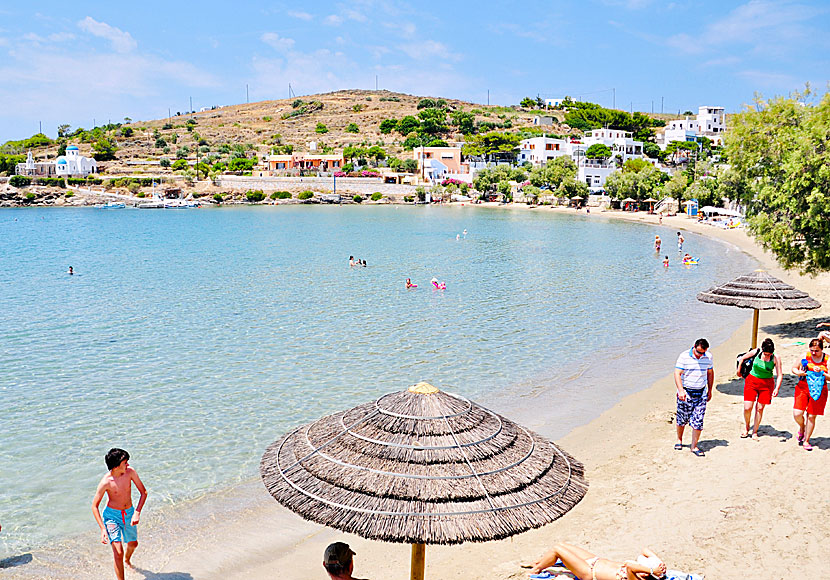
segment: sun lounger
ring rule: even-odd
[[[666,577],[667,580],[704,580],[704,577],[701,575],[690,573],[684,573],[679,571],[673,570],[667,570]]]

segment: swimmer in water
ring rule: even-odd
[[[356,265],[356,263],[353,256],[350,256],[349,259],[349,266],[351,267]]]
[[[661,248],[661,240],[658,234],[657,236],[656,234],[654,244],[655,248],[655,252],[659,253]]]
[[[666,255],[663,261],[664,268],[665,267],[669,267],[669,259],[668,255]]]
[[[72,266],[69,266],[68,273],[70,275],[74,275],[74,271]]]
[[[431,281],[431,282],[436,289],[440,289],[442,290],[446,288],[446,284],[445,283],[441,283],[436,279],[438,278],[433,277]]]
[[[406,288],[408,289],[417,287],[417,284],[412,284],[410,278],[407,278],[406,281]]]

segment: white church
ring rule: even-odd
[[[28,152],[26,162],[16,165],[16,174],[21,175],[44,177],[84,177],[98,172],[97,161],[93,158],[81,156],[77,146],[72,145],[67,147],[65,155],[61,155],[53,162],[35,162],[31,152]]]

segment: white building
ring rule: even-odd
[[[67,147],[65,155],[59,156],[56,160],[55,164],[56,168],[55,174],[59,177],[77,177],[75,176],[85,177],[98,171],[96,159],[81,156],[77,146],[72,145]]]
[[[15,174],[19,175],[43,177],[53,177],[55,174],[55,164],[52,162],[35,162],[30,150],[27,154],[26,162],[16,164]]]
[[[551,108],[555,108],[561,106],[565,98],[545,98],[544,101],[546,107]]]
[[[665,150],[669,143],[676,141],[683,142],[691,142],[700,141],[700,137],[707,137],[716,145],[722,145],[723,139],[722,135],[726,130],[725,109],[722,107],[700,106],[698,115],[693,119],[687,117],[681,120],[671,120],[662,134],[658,133],[656,141],[660,148]]]
[[[706,136],[722,134],[726,130],[725,117],[725,111],[724,107],[720,107],[700,106],[697,118],[697,122],[699,126],[699,132]]]
[[[586,133],[582,141],[586,149],[595,144],[602,144],[607,146],[612,152],[612,159],[617,158],[621,164],[630,159],[643,157],[643,142],[634,140],[631,132],[614,129],[595,129]]]
[[[657,143],[664,151],[668,144],[675,141],[684,142],[697,142],[700,131],[698,121],[687,117],[681,120],[670,120],[661,136],[658,135]]]
[[[517,158],[519,165],[528,162],[534,165],[541,165],[554,158],[564,156],[570,156],[571,152],[570,143],[563,139],[557,139],[545,137],[536,137],[521,141],[519,147],[519,152]]]

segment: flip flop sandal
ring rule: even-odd
[[[797,440],[799,445],[803,445],[802,444],[804,440],[804,433],[805,432],[801,431],[798,433],[798,437]]]
[[[742,439],[745,439],[750,437],[750,433],[749,432],[745,432],[740,435],[741,440]]]
[[[806,451],[812,451],[814,447],[810,444],[808,443],[804,443],[803,445],[803,449]]]
[[[705,456],[705,452],[702,450],[698,448],[699,449],[692,450],[692,453],[699,457],[703,457]]]
[[[674,449],[677,450],[682,450],[683,445],[680,443],[678,443],[674,445]]]

